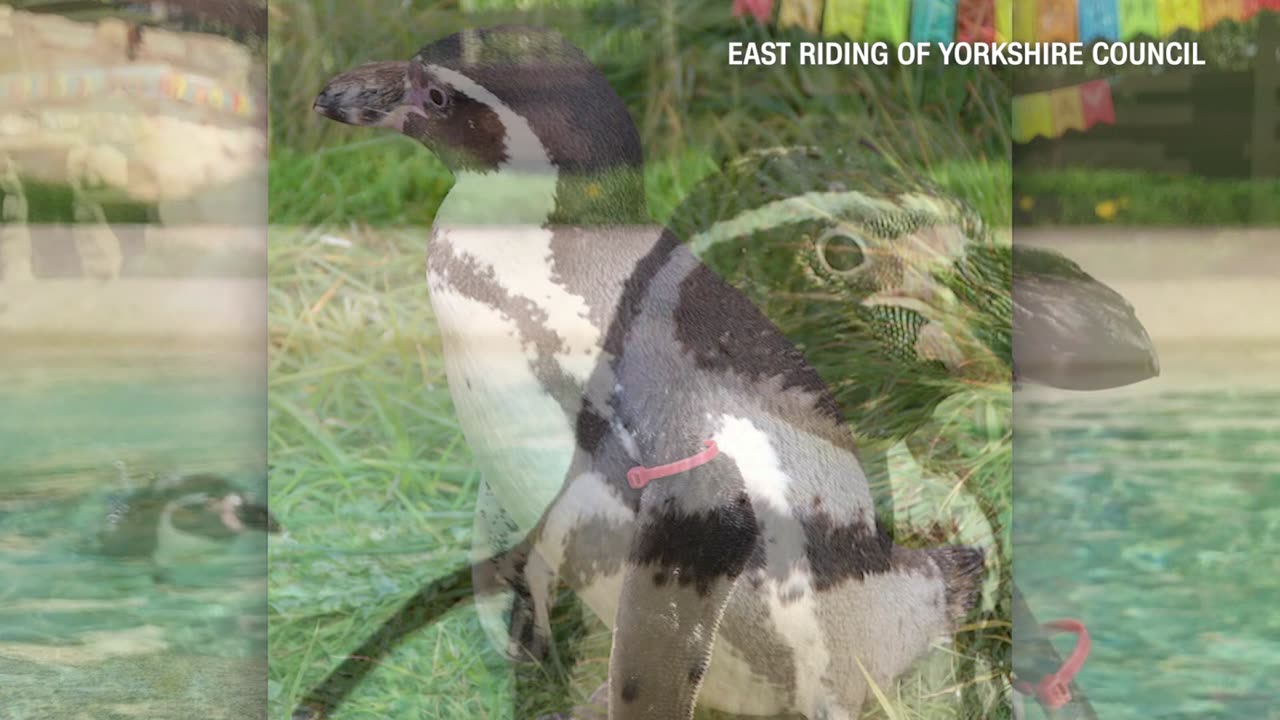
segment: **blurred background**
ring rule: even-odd
[[[1063,4],[1050,2],[1019,27],[1023,37],[1140,42],[1162,40],[1197,42],[1203,67],[1076,67],[1019,70],[1014,76],[1014,242],[1058,248],[1129,299],[1160,353],[1161,377],[1129,387],[1095,393],[1068,393],[1025,387],[1015,400],[1015,576],[1029,603],[1043,618],[1074,617],[1083,620],[1093,636],[1093,651],[1078,680],[1101,718],[1280,718],[1280,612],[1274,602],[1280,531],[1280,428],[1275,411],[1280,395],[1280,321],[1272,311],[1280,297],[1280,43],[1280,8],[1269,2],[1195,3],[1079,2],[1079,13],[1054,14]],[[1015,637],[1014,666],[1026,646]]]
[[[265,274],[266,241],[265,2],[131,2],[18,0],[0,4],[0,386],[5,412],[0,421],[0,648],[2,718],[91,717],[263,717],[265,702],[265,542],[261,533],[227,538],[161,563],[161,516],[182,533],[200,526],[199,504],[180,512],[159,484],[193,473],[212,472],[260,498],[266,489]]]

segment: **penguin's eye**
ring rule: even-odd
[[[838,274],[847,274],[861,269],[867,262],[867,245],[864,239],[843,229],[834,229],[822,235],[816,243],[817,256],[827,271]]]
[[[440,87],[432,86],[427,89],[427,101],[433,106],[438,109],[443,109],[448,103],[448,98],[446,93]]]

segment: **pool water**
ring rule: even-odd
[[[133,473],[214,471],[225,474],[251,491],[264,491],[266,419],[264,373],[261,360],[206,353],[131,353],[88,359],[81,352],[35,352],[8,356],[0,384],[5,410],[0,416],[0,681],[4,697],[0,717],[10,720],[45,718],[240,718],[265,716],[265,537],[246,534],[214,556],[198,559],[192,566],[160,572],[148,562],[105,557],[94,553],[94,536],[104,521],[109,496],[127,491],[112,463],[122,459]]]
[[[1103,719],[1280,718],[1280,470],[1280,387],[1238,387],[1224,382],[1217,386],[1167,387],[1155,392],[1066,394],[1021,392],[1015,402],[1014,572],[1032,610],[1043,622],[1063,616],[1085,620],[1093,639],[1093,651],[1078,681]]]

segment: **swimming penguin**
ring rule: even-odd
[[[111,497],[104,527],[98,532],[98,550],[101,554],[125,558],[148,559],[163,569],[209,557],[208,553],[224,549],[229,542],[244,533],[252,531],[274,533],[279,531],[278,523],[265,506],[222,476],[208,473],[153,477],[146,487]]]
[[[428,283],[444,341],[446,367],[459,418],[500,506],[527,538],[481,569],[480,586],[492,581],[518,589],[512,632],[520,651],[538,656],[547,646],[551,589],[565,580],[615,632],[610,664],[609,713],[614,718],[689,718],[696,704],[745,715],[796,713],[813,718],[852,717],[863,704],[869,680],[886,685],[964,617],[976,599],[984,551],[966,546],[913,550],[895,546],[877,518],[850,434],[829,391],[798,350],[744,297],[703,264],[671,232],[645,225],[640,144],[624,105],[582,53],[551,31],[507,27],[461,33],[425,47],[411,62],[374,64],[335,78],[315,102],[317,112],[346,123],[392,127],[426,144],[455,172],[456,184],[440,209],[428,251]],[[939,216],[912,232],[925,264],[949,262],[962,237],[959,216]],[[546,497],[546,477],[557,474],[567,479],[546,505],[504,502],[502,498]],[[885,213],[910,213],[902,205],[881,207]]]

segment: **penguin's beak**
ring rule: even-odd
[[[1015,379],[1070,390],[1098,390],[1133,384],[1159,375],[1159,361],[1150,337],[1128,301],[1113,289],[1091,277],[1070,260],[1052,251],[1015,245],[1013,280],[1013,352]]]
[[[336,76],[329,80],[313,102],[313,111],[326,118],[348,125],[388,127],[399,130],[402,125],[404,110],[403,104],[407,80],[408,62],[380,62],[367,64]]]
[[[216,515],[223,528],[233,534],[237,534],[252,530],[273,533],[279,532],[279,524],[266,506],[257,502],[251,496],[236,492],[219,498],[208,499],[207,506],[209,511]]]
[[[252,500],[248,500],[238,505],[235,509],[235,516],[239,523],[246,529],[257,530],[268,533],[278,533],[280,529],[279,523],[270,512],[266,505]]]

